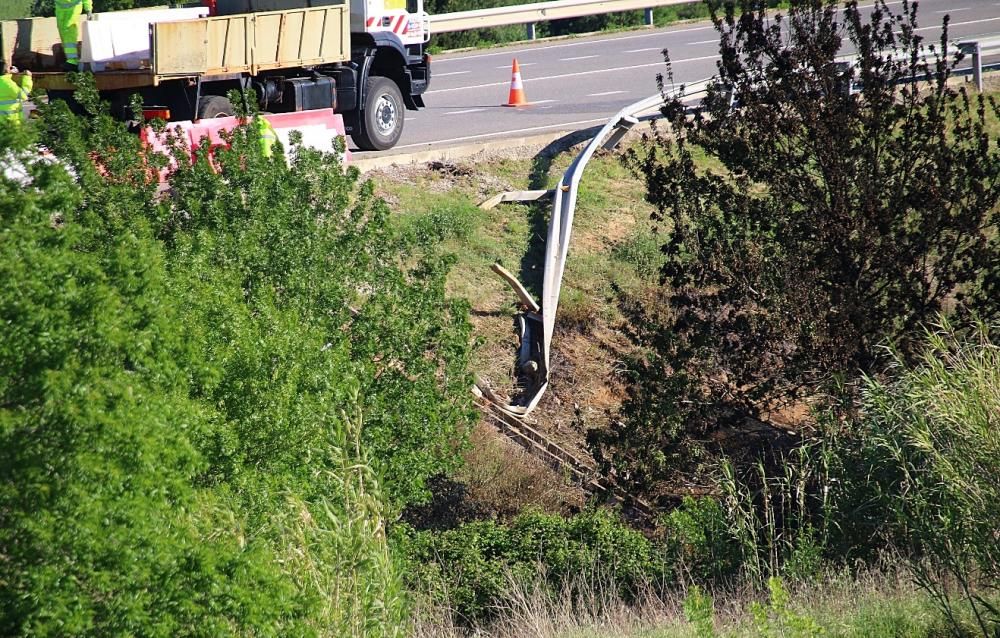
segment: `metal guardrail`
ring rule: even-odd
[[[528,39],[534,39],[534,23],[544,21],[635,10],[645,10],[646,25],[652,25],[652,8],[673,5],[690,4],[693,0],[554,0],[554,1],[512,5],[485,9],[430,15],[431,33],[442,33],[484,28],[523,24],[528,24]]]
[[[964,53],[971,56],[972,64],[971,72],[974,81],[979,91],[983,91],[983,81],[982,76],[984,68],[982,61],[984,57],[1000,53],[1000,37],[993,37],[984,40],[959,42],[958,47]]]
[[[491,397],[501,410],[516,416],[524,416],[535,408],[548,386],[550,365],[550,349],[580,182],[589,160],[598,149],[613,149],[639,120],[638,116],[662,105],[665,97],[670,98],[692,99],[705,94],[712,80],[704,80],[661,94],[657,94],[622,109],[606,123],[568,167],[554,192],[553,207],[546,240],[541,304],[537,303],[517,280],[505,270],[501,275],[515,290],[527,310],[518,316],[520,344],[517,363],[519,371],[528,384],[515,404],[502,405]],[[481,388],[488,397],[491,393],[486,388]]]
[[[983,66],[983,58],[1000,54],[1000,36],[994,36],[984,39],[955,41],[949,44],[971,58],[970,68],[953,69],[952,73],[953,77],[972,75],[978,91],[983,91],[983,70],[995,70],[997,64]],[[844,70],[857,63],[858,57],[855,53],[851,55],[837,56],[838,64],[843,65]],[[922,47],[918,54],[919,59],[927,61],[935,59],[940,52],[928,47]],[[906,50],[889,57],[898,60],[906,60],[911,55]],[[855,87],[851,87],[852,92]]]

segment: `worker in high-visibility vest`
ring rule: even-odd
[[[269,158],[273,156],[273,147],[278,138],[275,130],[269,121],[259,114],[255,118],[256,127],[260,140],[260,146],[263,156]]]
[[[88,13],[92,12],[92,0],[55,0],[55,15],[66,61],[67,69],[77,70],[79,62],[79,23],[81,15],[84,11]]]
[[[24,104],[28,99],[33,86],[33,82],[30,70],[21,75],[20,84],[14,81],[12,74],[17,72],[16,67],[8,67],[4,61],[0,60],[0,120],[20,125],[24,118]]]

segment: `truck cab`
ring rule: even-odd
[[[423,0],[350,0],[350,61],[304,68],[319,83],[330,77],[334,83],[334,103],[325,103],[326,88],[315,91],[320,97],[308,100],[308,108],[332,107],[344,115],[347,129],[360,150],[382,150],[393,147],[402,134],[405,110],[416,110],[424,106],[422,96],[430,83],[430,60],[424,49],[430,37],[430,19],[423,9]],[[292,10],[342,4],[343,0],[205,0],[214,4],[213,13],[221,16],[234,14]],[[256,83],[257,94],[263,97],[260,108],[281,108],[290,79],[310,89],[308,77],[291,77],[274,72],[264,74]]]

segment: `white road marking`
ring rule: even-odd
[[[509,81],[497,82],[427,91],[425,95],[456,91],[509,85]],[[664,62],[657,62],[638,65],[631,65],[624,67],[607,68],[603,69],[592,69],[586,70],[588,74],[619,72],[625,69],[631,69],[655,67],[664,65]],[[580,73],[567,73],[563,74],[542,77],[530,78],[524,80],[525,83],[565,78],[568,77],[578,77]],[[672,61],[674,65],[682,63],[718,59],[719,55],[710,55],[681,59]]]
[[[596,97],[612,95],[621,94],[627,93],[627,91],[621,90],[614,91],[609,91],[590,94],[586,97]]]
[[[589,59],[600,57],[597,55],[586,55],[584,56],[580,56],[563,58],[558,61],[571,61]]]
[[[395,146],[394,149],[399,149],[450,143],[505,135],[509,135],[511,131],[499,131],[496,132],[472,135],[430,142],[426,142]],[[607,122],[608,117],[601,118],[569,122],[533,127],[519,129],[520,132],[536,131],[564,127],[570,127],[601,122]]]
[[[972,9],[966,6],[965,8],[958,8],[943,10],[938,10],[933,13],[939,14],[956,13],[954,12],[965,11]]]
[[[962,22],[953,22],[949,23],[949,29],[959,26],[978,24],[986,22],[992,22],[1000,20],[1000,17],[994,17],[990,18],[986,18],[979,20],[974,20]],[[914,29],[914,31],[922,31],[934,29],[941,29],[940,25],[934,25],[936,26],[931,26]]]
[[[519,63],[519,67],[524,67],[531,66],[537,64],[533,62],[526,62],[524,63]],[[508,69],[512,68],[512,65],[508,64],[506,65],[502,65],[494,68],[501,69]],[[439,76],[441,74],[435,74],[435,77]]]
[[[707,40],[692,42],[687,43],[687,45],[691,45],[714,44],[718,44],[720,39],[716,38],[715,39]]]
[[[487,109],[483,108],[471,108],[473,109],[468,109],[455,111],[445,112],[444,115],[457,115],[483,111]]]
[[[435,72],[434,77],[437,78],[448,76],[459,75],[471,73],[471,71],[454,71],[456,72],[436,73]]]
[[[629,50],[624,51],[624,53],[636,53],[652,51],[662,51],[664,47],[650,47],[648,48],[644,48]]]
[[[544,100],[539,100],[531,102],[531,104],[535,105],[540,104],[544,104],[557,102],[559,100],[551,99],[548,99]]]

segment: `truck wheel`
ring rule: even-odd
[[[229,99],[224,96],[201,96],[198,105],[198,119],[208,119],[224,117],[230,117],[234,115],[234,109]]]
[[[363,110],[355,119],[351,137],[361,150],[385,150],[395,146],[403,131],[405,106],[399,89],[395,82],[385,76],[371,76],[366,80]]]

